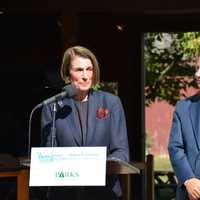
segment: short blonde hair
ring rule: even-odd
[[[62,79],[65,83],[69,83],[70,82],[70,78],[71,60],[72,60],[74,56],[79,56],[81,57],[90,59],[92,63],[93,67],[93,77],[92,86],[95,86],[98,82],[99,84],[100,78],[100,71],[98,62],[95,55],[88,49],[84,47],[80,46],[75,46],[68,48],[64,53],[62,63],[60,70],[60,74]]]

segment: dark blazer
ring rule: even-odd
[[[177,102],[176,108],[174,112],[173,119],[169,141],[168,148],[169,154],[173,168],[178,179],[178,184],[176,197],[177,200],[181,200],[188,199],[186,189],[183,183],[188,179],[193,177],[200,178],[200,95],[198,94],[188,98],[184,99]]]
[[[116,96],[106,92],[101,91],[97,91],[91,90],[89,94],[88,105],[87,130],[85,146],[107,146],[107,157],[116,157],[126,161],[130,160],[129,159],[129,151],[127,135],[126,122],[123,108],[120,99]],[[56,146],[81,146],[81,131],[79,127],[75,113],[75,104],[74,99],[65,98],[65,99],[58,103],[58,108],[56,116]],[[52,104],[43,107],[41,120],[42,128],[42,146],[51,146],[51,137],[52,115]],[[108,184],[112,187],[112,189],[117,196],[121,196],[121,190],[118,182],[116,178],[112,178]]]

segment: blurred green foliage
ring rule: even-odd
[[[145,85],[145,92],[146,102],[145,100],[147,106],[156,100],[164,100],[171,104],[171,105],[175,105],[176,101],[181,97],[185,97],[184,91],[186,91],[187,87],[198,87],[195,83],[193,78],[195,71],[195,60],[199,54],[200,46],[200,32],[188,32],[172,33],[174,32],[166,33],[144,33],[144,63],[146,80]]]
[[[101,90],[106,91],[112,93],[116,95],[118,95],[118,83],[116,82],[101,82],[99,83],[94,86],[93,85],[93,89],[97,90]]]

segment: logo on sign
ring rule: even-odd
[[[76,179],[80,177],[79,172],[75,171],[69,171],[59,170],[61,171],[56,171],[55,174],[56,179],[64,179],[68,178],[66,179],[71,178],[69,179],[73,178],[71,179]]]

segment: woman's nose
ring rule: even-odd
[[[196,71],[195,76],[196,77],[200,78],[200,68]]]
[[[82,73],[83,78],[87,78],[88,77],[87,72],[86,70],[83,70],[83,75]]]

